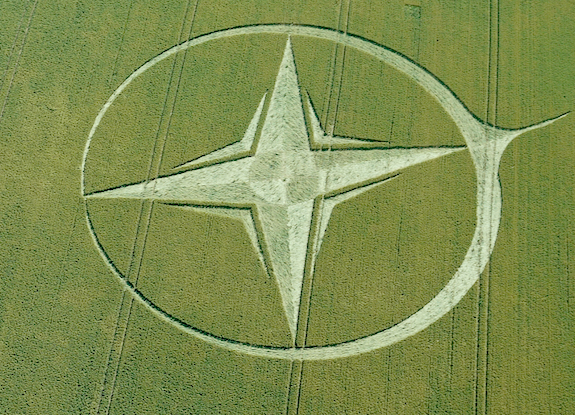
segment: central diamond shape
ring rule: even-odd
[[[251,187],[255,193],[270,204],[287,205],[297,203],[314,198],[320,194],[325,183],[325,175],[316,167],[314,158],[307,153],[295,153],[263,155],[255,160],[251,166],[249,178]]]

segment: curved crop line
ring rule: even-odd
[[[333,41],[364,52],[390,65],[414,80],[436,99],[454,121],[464,137],[472,156],[477,175],[477,218],[476,229],[469,249],[462,264],[448,283],[429,303],[412,315],[394,326],[363,338],[334,345],[300,348],[284,348],[252,345],[218,337],[190,326],[159,308],[134,287],[115,267],[99,242],[89,217],[87,203],[86,208],[87,225],[98,250],[112,271],[131,294],[155,315],[194,336],[211,344],[241,353],[268,358],[306,360],[319,360],[341,358],[371,351],[396,343],[426,328],[451,310],[461,299],[478,279],[488,261],[494,247],[501,214],[501,189],[498,178],[499,159],[507,143],[520,134],[520,130],[512,131],[498,129],[497,139],[491,138],[486,129],[495,129],[474,116],[449,88],[432,74],[408,58],[395,51],[362,38],[329,29],[311,26],[281,25],[256,25],[233,28],[206,34],[173,47],[156,56],[141,66],[124,81],[108,99],[98,114],[90,131],[83,155],[82,168],[81,191],[85,196],[85,165],[91,141],[101,120],[114,101],[134,79],[159,62],[176,53],[212,40],[250,34],[275,34],[298,35]]]

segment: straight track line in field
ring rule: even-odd
[[[179,82],[183,68],[184,61],[183,60],[180,69],[180,73],[175,91],[171,110],[169,115],[165,134],[158,134],[155,143],[149,170],[148,181],[157,178],[161,165],[171,118],[173,114],[173,104],[175,104]],[[123,346],[124,346],[128,328],[134,299],[130,296],[125,328],[120,345],[119,355],[117,361],[117,365],[113,373],[113,383],[107,408],[105,413],[109,414],[115,390],[117,375],[122,357],[123,353]],[[143,239],[139,257],[136,261],[137,265],[137,269],[133,274],[135,275],[134,284],[136,286],[140,275],[140,271],[143,260],[147,238],[151,221],[152,209],[150,208],[145,215],[145,219],[146,225],[144,229]],[[170,80],[170,86],[173,80],[173,76],[176,66],[177,59],[175,59]],[[165,114],[166,104],[162,110],[162,114]],[[158,142],[158,137],[162,142],[160,145]],[[160,149],[157,152],[158,144]],[[153,200],[150,205],[153,207]],[[169,90],[167,96],[171,93]],[[180,41],[182,41],[181,34]],[[155,158],[157,161],[154,163]],[[158,154],[156,159],[156,154]]]
[[[488,411],[489,348],[489,320],[490,294],[491,262],[489,262],[478,283],[477,304],[477,332],[475,388],[475,398],[474,407],[476,415],[485,415]],[[488,45],[489,51],[488,62],[486,121],[494,126],[497,122],[498,82],[500,43],[500,11],[499,0],[490,0],[489,4]],[[494,192],[493,186],[490,192]],[[490,215],[495,214],[491,210]]]
[[[102,400],[106,401],[106,407],[110,406],[107,402],[111,402],[112,391],[115,384],[116,374],[122,352],[132,306],[132,299],[127,292],[123,291],[115,323],[113,338],[104,372],[103,378],[101,382],[101,387],[94,410],[96,414],[100,413]],[[126,275],[129,276],[133,274],[134,259],[142,249],[137,249],[142,243],[140,235],[142,235],[141,228],[148,226],[141,221],[148,216],[141,213],[152,208],[152,201],[143,201],[141,204],[136,231],[136,238],[132,246],[131,258]]]
[[[391,362],[392,358],[391,354],[391,348],[387,348],[387,354],[386,359],[387,363],[386,366],[386,375],[385,398],[385,415],[389,415],[390,413],[389,404],[390,400],[389,398],[391,394],[390,392],[391,376]]]
[[[109,380],[110,375],[109,369],[117,367],[116,361],[119,357],[122,346],[119,339],[123,338],[127,325],[122,324],[122,316],[127,308],[132,307],[129,303],[129,296],[127,292],[123,291],[115,321],[115,325],[109,352],[104,369],[103,377],[100,383],[101,385],[100,391],[96,394],[92,414],[100,414],[101,404],[105,396],[109,396],[111,392],[107,393],[110,388],[108,385],[115,382]],[[133,259],[136,255],[138,243],[137,242],[138,235],[140,235],[141,220],[143,217],[143,211],[145,207],[143,200],[140,205],[140,209],[137,222],[136,233],[136,238],[133,243],[130,255],[130,260],[126,274],[126,276],[130,276],[133,263]]]
[[[183,52],[183,56],[174,90],[174,94],[170,109],[166,127],[161,140],[162,144],[159,153],[157,164],[153,173],[153,177],[154,179],[158,177],[160,172],[162,162],[168,135],[170,128],[177,100],[178,93],[180,86],[184,67],[188,51],[187,49]],[[190,39],[191,35],[199,1],[200,0],[196,0],[193,7],[190,25],[186,39]],[[190,0],[187,7],[189,7],[192,0]],[[181,43],[184,39],[180,38]]]
[[[567,231],[565,234],[566,260],[566,295],[567,315],[575,315],[572,311],[572,303],[571,298],[572,292],[571,283],[570,285],[572,275],[571,270],[571,259],[570,257],[571,241],[570,237],[571,221],[569,217],[567,217],[567,222],[568,226],[566,227]],[[573,323],[572,319],[568,319],[568,327],[570,333],[573,329]]]
[[[153,180],[159,175],[163,154],[176,101],[185,61],[186,51],[181,61],[176,56],[173,63],[154,143],[151,153],[150,162],[148,166],[147,181]],[[105,414],[109,414],[113,401],[119,368],[122,357],[134,300],[124,292],[119,309],[113,343],[104,376],[102,391],[95,413],[101,413],[101,402],[104,394],[108,395],[106,402]],[[136,237],[133,246],[127,278],[134,279],[133,285],[137,285],[143,260],[154,205],[152,201],[142,201],[137,221]],[[186,8],[177,42],[183,41],[185,31],[188,39],[191,35],[199,1],[195,0],[189,23],[188,23],[192,1],[189,0]],[[113,368],[109,394],[106,394],[106,385],[109,374],[110,364]],[[175,87],[172,86],[178,64],[180,65]],[[170,100],[170,108],[166,123],[164,120]],[[127,308],[126,312],[122,314],[123,308]],[[125,35],[125,28],[122,40],[122,43]],[[188,24],[190,29],[185,30]]]
[[[20,59],[22,55],[32,21],[35,14],[36,9],[38,1],[39,0],[35,0],[32,6],[27,24],[24,31],[22,35],[22,42],[15,61],[7,88],[2,93],[4,97],[2,106],[0,109],[0,122],[2,120],[8,100],[15,76],[19,65]],[[4,79],[3,83],[2,87],[4,87]]]
[[[328,98],[325,119],[326,132],[332,136],[335,128],[336,115],[331,116],[331,107],[335,107],[335,111],[337,111],[338,103],[332,103],[333,100],[339,101],[340,97],[341,86],[343,79],[343,72],[345,57],[345,46],[342,50],[339,45],[335,45],[334,52],[334,58],[331,66],[332,74],[330,78],[330,85],[328,88]],[[300,305],[300,317],[303,313],[305,323],[296,337],[296,344],[300,346],[305,346],[309,327],[310,307],[313,288],[313,280],[315,263],[312,263],[307,282],[304,281],[304,286],[306,294],[301,297],[306,301]],[[346,33],[349,21],[349,15],[351,7],[351,0],[348,1],[347,8],[347,12],[343,14],[345,0],[342,0],[338,20],[338,29]],[[319,225],[321,222],[321,209],[319,209],[318,216],[315,220],[317,229],[313,236],[314,240],[311,245],[314,250],[319,241]],[[327,145],[327,149],[328,155],[331,150],[331,145]],[[335,85],[337,77],[339,79],[337,88]],[[324,197],[322,196],[320,206],[323,201]],[[315,257],[316,252],[313,253],[312,257]],[[319,145],[322,150],[324,145]],[[336,94],[333,93],[335,88]],[[344,20],[341,19],[345,16]]]
[[[118,50],[115,57],[113,66],[108,82],[110,85],[115,75],[119,58],[124,42],[125,36],[130,18],[134,0],[130,0],[128,10],[123,28],[122,34]]]
[[[103,397],[112,395],[108,385],[115,383],[115,375],[112,375],[112,381],[109,380],[111,367],[117,368],[116,362],[119,358],[123,344],[118,340],[124,338],[124,334],[127,329],[127,324],[122,324],[122,316],[125,312],[126,308],[130,309],[132,305],[128,298],[128,294],[124,291],[121,298],[115,322],[114,331],[110,348],[104,369],[100,390],[95,399],[91,413],[96,414],[100,413],[102,401],[111,402],[111,400]],[[131,251],[126,277],[130,278],[134,257],[136,255],[138,235],[140,234],[141,221],[145,207],[145,201],[141,201],[140,206],[140,210],[137,218],[136,231],[136,236]],[[113,77],[124,39],[130,17],[133,0],[132,0],[125,20],[122,37],[110,76],[108,84]]]
[[[299,408],[301,397],[301,393],[303,370],[303,366],[304,362],[296,360],[291,362],[290,374],[289,379],[287,394],[286,404],[285,415],[297,415],[299,412]]]
[[[104,390],[105,393],[109,388],[109,392],[104,400],[105,402],[105,412],[103,413],[109,414],[114,394],[119,367],[122,356],[132,308],[133,304],[133,300],[125,290],[122,296],[122,300],[119,312],[119,322],[116,328],[114,342],[111,350],[109,364],[110,362],[110,368],[113,368],[110,381],[107,378]],[[125,320],[125,324],[122,324],[122,320]],[[122,318],[123,314],[127,317]],[[97,410],[100,411],[101,407]]]
[[[8,73],[14,52],[16,48],[16,45],[21,33],[22,25],[25,20],[27,9],[24,5],[21,17],[19,21],[18,26],[15,32],[14,39],[9,51],[6,66],[3,72],[2,78],[0,82],[0,91],[2,91],[6,77]]]
[[[119,335],[119,329],[120,315],[121,315],[125,300],[127,295],[126,291],[123,291],[122,294],[115,320],[115,324],[110,347],[106,360],[106,362],[103,373],[103,377],[101,381],[100,380],[101,387],[95,391],[94,397],[92,403],[90,410],[90,414],[94,415],[100,413],[101,404],[104,394],[106,387],[108,375],[108,370],[110,366],[113,359],[116,341]]]
[[[121,325],[121,333],[118,351],[112,378],[110,392],[108,399],[105,413],[109,414],[115,391],[120,363],[123,355],[124,347],[134,302],[134,297],[128,296],[127,304],[127,309],[125,321],[125,325]],[[145,251],[145,246],[147,241],[147,237],[154,204],[151,200],[149,203],[149,212],[146,216],[147,220],[145,224],[145,229],[143,237],[142,246],[140,250],[138,250],[139,256],[138,260],[136,262],[135,277],[134,285],[137,285],[139,275],[142,263],[143,255]]]
[[[113,349],[115,352],[113,356],[113,365],[112,378],[110,384],[110,389],[107,400],[105,414],[109,413],[113,399],[120,363],[123,355],[124,347],[134,302],[134,299],[125,292],[124,293],[125,300],[123,303],[127,309],[125,318],[120,318],[119,323],[117,324],[119,336],[119,342],[116,348]],[[144,205],[142,211],[145,211],[143,226],[143,233],[137,232],[134,245],[138,247],[135,250],[136,255],[130,265],[131,269],[127,276],[135,275],[134,281],[134,285],[137,285],[139,277],[149,229],[154,203],[153,201],[144,201]],[[132,262],[134,265],[132,268]]]
[[[489,391],[489,365],[490,359],[489,350],[490,328],[489,320],[490,318],[491,292],[490,288],[491,284],[492,264],[491,260],[487,265],[486,281],[487,283],[485,295],[485,316],[484,320],[485,324],[484,329],[485,337],[484,348],[485,352],[484,356],[483,381],[483,414],[486,415],[489,411],[488,403]],[[495,17],[495,35],[496,39],[494,43],[494,65],[491,66],[493,78],[493,92],[491,95],[490,102],[492,106],[491,117],[491,123],[496,126],[498,121],[499,76],[500,60],[500,0],[493,0],[496,10],[494,11]],[[491,208],[490,212],[491,216],[490,223],[493,223],[493,216],[495,213]],[[489,237],[491,240],[493,231],[491,228]],[[493,200],[494,189],[492,186],[492,194],[491,199]],[[495,155],[495,148],[493,151],[493,158]]]
[[[396,249],[395,256],[396,268],[400,274],[404,271],[401,262],[402,234],[403,224],[405,213],[405,202],[407,198],[407,191],[406,186],[401,186],[400,206],[399,219],[397,227]],[[421,19],[410,15],[410,19],[413,25],[413,36],[411,40],[411,47],[413,51],[413,59],[418,63],[420,59],[421,39]],[[390,387],[391,372],[393,365],[393,358],[390,347],[386,357],[387,363],[386,409],[386,414],[390,412]],[[409,144],[411,144],[411,135],[413,122],[415,111],[414,92],[416,87],[411,82],[407,86],[407,92],[411,98],[411,112],[408,119],[411,120],[411,124],[407,130],[407,139]],[[396,115],[395,106],[390,129],[389,143],[392,143],[393,136],[394,120]]]
[[[326,124],[326,129],[329,134],[332,135],[334,134],[335,126],[337,122],[337,117],[338,113],[342,87],[346,53],[347,49],[345,46],[342,46],[341,59],[341,64],[337,66],[340,72],[338,78],[338,84],[335,88],[337,89],[335,96],[333,107],[334,106],[332,121],[327,123]],[[327,151],[331,151],[331,146],[330,144]],[[345,29],[345,33],[347,33],[347,26]],[[328,108],[328,116],[329,114],[329,106]],[[349,20],[349,14],[348,17]],[[331,99],[330,102],[331,105]]]
[[[289,368],[286,387],[286,401],[284,414],[289,415],[290,403],[290,392],[292,388],[291,388],[295,362],[293,359],[289,364]]]
[[[455,323],[455,315],[456,313],[454,309],[451,313],[451,326],[450,330],[451,334],[451,338],[449,352],[448,356],[449,370],[449,384],[451,390],[453,378],[454,356]]]
[[[324,124],[326,132],[330,135],[334,133],[343,79],[346,46],[336,44],[334,47],[333,58],[331,65],[331,72],[327,96]],[[311,302],[313,287],[313,281],[315,264],[314,260],[316,252],[313,252],[312,261],[307,278],[304,277],[300,307],[300,321],[296,330],[295,344],[302,347],[306,345],[309,326]],[[286,415],[298,415],[300,410],[303,380],[304,361],[296,361],[290,370]],[[351,10],[351,0],[341,0],[340,7],[337,18],[338,30],[347,34]],[[313,236],[314,240],[312,244],[308,244],[314,251],[319,243],[319,226],[321,222],[321,207],[318,211],[318,217],[314,219],[317,227]],[[331,145],[327,146],[327,152],[331,151]],[[323,203],[323,195],[321,200],[319,206]],[[339,50],[343,51],[340,56]]]
[[[74,212],[71,228],[68,236],[68,240],[66,244],[66,248],[60,271],[59,273],[61,277],[59,279],[57,292],[58,292],[62,283],[63,279],[63,274],[65,273],[70,251],[71,249],[73,236],[75,231],[78,220],[77,219],[79,215],[81,215],[83,204],[80,198],[76,204],[76,209]]]

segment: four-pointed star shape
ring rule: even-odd
[[[288,39],[258,142],[254,144],[266,98],[265,94],[242,140],[178,167],[190,169],[169,176],[90,194],[88,198],[117,198],[150,199],[179,204],[242,220],[259,255],[268,272],[276,277],[292,337],[296,334],[306,258],[309,252],[314,263],[333,209],[337,204],[361,193],[389,179],[391,174],[407,167],[461,150],[466,147],[446,148],[376,149],[358,148],[360,140],[332,136],[325,133],[309,100],[307,100],[308,116],[314,142],[320,144],[356,144],[356,149],[334,150],[315,150],[311,148],[291,44]],[[318,237],[309,242],[314,208],[317,215]],[[251,155],[237,157],[251,150]]]

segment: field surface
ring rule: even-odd
[[[355,46],[303,33],[242,33],[183,48],[156,62],[153,58],[187,40],[237,27],[312,27],[380,46],[454,95],[476,122],[512,131],[575,111],[575,4],[568,0],[406,0],[230,1],[176,0],[172,1],[6,0],[0,2],[0,414],[482,414],[574,414],[575,404],[575,113],[520,135],[503,151],[499,168],[503,207],[490,211],[476,208],[484,181],[479,160],[456,118],[428,90],[427,85]],[[314,360],[281,357],[282,352],[329,349],[382,333],[420,311],[447,285],[465,259],[481,224],[494,222],[501,212],[500,226],[480,236],[479,245],[497,239],[491,254],[478,254],[477,283],[430,326],[393,344],[345,357]],[[308,159],[333,161],[353,148],[353,157],[415,151],[428,155],[426,162],[411,163],[326,191],[300,152],[288,153],[297,135]],[[248,185],[224,203],[217,199],[216,170],[253,156]],[[189,204],[172,178],[187,175],[207,184]],[[252,137],[255,144],[216,162],[200,158],[213,152]],[[272,205],[288,179],[297,184],[284,188],[291,207]],[[233,166],[230,177],[240,181],[244,170]],[[278,356],[257,356],[260,350],[280,350]],[[289,133],[275,137],[277,124]]]

